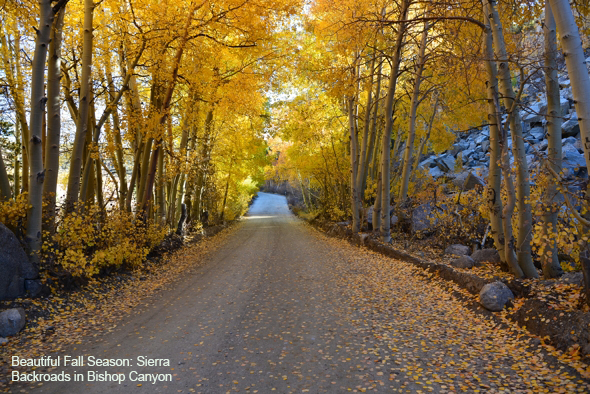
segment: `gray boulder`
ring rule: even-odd
[[[481,149],[484,153],[488,152],[490,144],[488,140],[481,142]]]
[[[451,265],[456,268],[468,269],[472,268],[475,264],[473,260],[470,256],[465,255],[451,261]]]
[[[509,300],[514,299],[514,296],[510,289],[502,282],[497,281],[492,283],[486,284],[482,289],[479,294],[480,304],[485,308],[491,311],[501,311]]]
[[[534,138],[537,140],[543,140],[545,136],[545,131],[543,127],[534,127],[534,128],[530,130],[529,134]]]
[[[562,161],[563,167],[572,168],[579,168],[586,167],[586,162],[584,156],[580,154],[576,147],[568,143],[563,146],[562,151],[563,158]]]
[[[428,158],[419,163],[419,167],[426,168],[431,168],[436,166],[435,159],[434,157],[429,157],[431,158]]]
[[[483,188],[485,186],[485,182],[482,179],[470,172],[466,178],[462,186],[465,191],[471,190],[479,186]]]
[[[38,273],[34,266],[30,263],[27,256],[15,235],[7,227],[0,223],[0,253],[0,287],[0,300],[17,298],[25,295],[24,279],[34,279],[38,277]]]
[[[454,171],[454,167],[455,161],[454,157],[451,155],[445,155],[436,160],[437,165],[440,170],[445,173],[452,172]]]
[[[418,232],[425,232],[431,230],[437,222],[436,216],[432,212],[434,207],[432,203],[425,203],[415,208],[412,213],[411,230],[413,233]]]
[[[542,140],[537,144],[535,145],[535,149],[540,150],[538,151],[543,151],[547,149],[548,147],[548,141],[546,140]]]
[[[476,144],[481,145],[484,141],[489,140],[489,137],[485,135],[480,134],[480,135],[475,138],[475,140]]]
[[[486,249],[476,250],[471,256],[475,263],[476,264],[480,264],[486,262],[490,262],[498,265],[501,261],[500,256],[497,250],[493,248],[488,248]]]
[[[391,215],[390,222],[390,226],[394,226],[398,223],[399,219],[396,215]]]
[[[568,143],[575,146],[575,145],[578,140],[577,138],[569,136],[571,137],[562,138],[562,145],[568,144]]]
[[[442,171],[441,171],[439,167],[434,167],[429,169],[429,173],[431,177],[435,178],[436,179],[446,174]]]
[[[447,247],[444,252],[446,254],[451,254],[459,256],[467,255],[467,256],[471,254],[471,249],[467,246],[460,244],[454,244]]]
[[[34,279],[32,280],[25,280],[25,289],[28,296],[32,298],[36,298],[42,295],[44,288],[43,284],[42,284],[40,279]]]
[[[568,137],[572,136],[573,137],[577,136],[580,132],[580,128],[578,122],[577,117],[577,115],[575,119],[573,118],[563,123],[562,124],[562,136],[564,137]]]
[[[23,308],[12,308],[14,309],[9,309],[0,313],[0,336],[2,337],[11,336],[17,334],[25,325],[26,317],[25,312]]]

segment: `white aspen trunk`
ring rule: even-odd
[[[382,142],[382,158],[381,163],[382,183],[381,222],[380,233],[382,241],[387,242],[391,241],[389,208],[391,200],[390,193],[390,165],[391,157],[390,144],[394,121],[393,117],[394,111],[395,94],[401,58],[402,48],[407,22],[405,21],[407,17],[410,0],[402,0],[399,18],[401,21],[398,25],[398,29],[396,37],[394,56],[392,60],[390,79],[384,113],[385,111],[386,122]]]
[[[363,190],[366,188],[366,181],[368,177],[370,164],[375,168],[374,158],[377,154],[379,144],[375,144],[378,139],[377,121],[379,110],[379,103],[381,92],[382,68],[383,60],[384,59],[380,58],[378,63],[376,88],[374,108],[372,112],[371,129],[370,134],[370,138],[366,161],[365,166],[365,171],[364,175],[365,183]],[[376,178],[373,175],[372,178]]]
[[[498,124],[499,117],[497,113],[496,104],[498,100],[498,92],[497,71],[494,59],[492,32],[487,15],[487,6],[484,1],[484,15],[486,26],[484,33],[483,50],[485,58],[485,64],[488,76],[486,81],[488,109],[488,121],[490,133],[490,146],[489,148],[490,156],[487,195],[486,197],[488,206],[490,213],[490,222],[495,248],[499,253],[502,263],[508,265],[506,254],[503,220],[508,222],[511,226],[511,217],[503,217],[503,211],[501,194],[502,182],[502,170],[501,165],[503,157],[500,143],[501,137],[500,132],[501,124]],[[514,272],[516,267],[508,267]],[[512,250],[509,254],[513,255]]]
[[[39,0],[40,16],[34,55],[32,65],[31,87],[30,137],[28,148],[29,154],[30,173],[28,201],[30,206],[27,216],[27,220],[25,241],[28,247],[31,261],[37,268],[40,261],[40,255],[42,240],[42,191],[45,174],[42,157],[43,153],[41,136],[43,124],[43,116],[46,104],[45,91],[45,67],[54,16],[51,5],[51,0]]]
[[[162,226],[166,223],[166,213],[167,215],[166,206],[166,198],[164,176],[164,156],[163,151],[158,158],[158,181],[157,185],[158,199],[158,211],[159,221]]]
[[[587,167],[590,169],[590,78],[588,74],[581,38],[568,0],[548,0],[554,15],[559,37],[566,63],[568,74],[571,81],[572,91],[574,98],[574,104],[578,118],[582,143]]]
[[[361,207],[364,200],[364,193],[366,182],[366,168],[367,164],[366,162],[369,146],[369,130],[371,122],[371,113],[373,97],[372,94],[375,69],[375,57],[372,58],[370,65],[370,69],[369,86],[367,92],[368,95],[367,99],[364,123],[363,134],[357,173],[356,187],[359,197]]]
[[[84,146],[86,141],[86,136],[88,129],[90,98],[91,91],[90,87],[92,68],[93,42],[93,14],[95,6],[93,0],[84,0],[84,15],[82,61],[82,76],[80,82],[80,91],[79,114],[77,124],[77,128],[70,160],[70,166],[66,199],[66,210],[70,211],[74,209],[75,204],[78,202],[81,185],[81,178]]]
[[[561,130],[562,118],[559,89],[557,70],[557,52],[556,25],[550,3],[546,1],[544,30],[545,56],[545,78],[547,97],[547,116],[548,163],[557,174],[562,170],[562,135]],[[542,231],[546,237],[551,233],[557,235],[559,200],[559,193],[556,182],[551,179],[548,184],[545,193],[544,203],[550,211],[542,217],[543,223]],[[561,276],[563,272],[558,257],[557,238],[545,245],[545,249],[541,256],[541,260],[544,277],[548,279]]]
[[[20,180],[20,165],[19,156],[17,151],[14,156],[14,195],[16,198],[20,193],[20,189],[21,185]],[[20,127],[20,122],[18,119],[15,123],[15,139],[17,142],[20,141],[21,136]]]
[[[115,149],[116,167],[120,185],[119,194],[119,206],[121,210],[124,210],[128,187],[126,179],[126,170],[125,166],[121,132],[120,125],[120,121],[117,108],[113,107],[111,115],[113,121]],[[106,77],[109,87],[109,97],[112,103],[114,102],[117,96],[115,92],[114,83],[111,72],[109,63],[107,63]],[[125,86],[121,88],[125,90]],[[113,104],[117,106],[117,103]]]
[[[0,148],[0,201],[7,201],[12,199],[12,192],[8,176],[4,162],[2,154],[1,145]]]
[[[416,124],[416,117],[417,111],[420,101],[420,88],[422,80],[422,75],[426,60],[426,51],[428,36],[429,22],[426,22],[423,30],[417,61],[418,63],[416,67],[414,87],[411,101],[409,125],[409,129],[405,148],[401,178],[400,194],[398,200],[398,206],[406,200],[408,191],[410,175],[412,167],[412,156],[414,144]]]
[[[51,35],[51,40],[49,48],[47,90],[48,107],[47,108],[47,130],[45,162],[46,173],[43,188],[43,194],[47,204],[46,209],[47,213],[46,218],[47,229],[52,233],[55,231],[56,201],[57,186],[59,170],[60,140],[61,134],[61,106],[60,93],[62,33],[66,8],[64,7],[59,12],[55,20]]]
[[[22,73],[20,65],[20,58],[17,54],[14,59],[14,65],[12,65],[12,56],[9,51],[9,46],[5,35],[3,29],[2,21],[0,21],[0,54],[2,55],[4,74],[8,82],[15,107],[17,119],[17,141],[20,142],[20,149],[22,156],[22,176],[19,180],[18,188],[15,187],[15,194],[19,194],[21,189],[20,180],[22,178],[22,190],[27,193],[29,183],[28,144],[30,132],[25,110],[22,77]],[[20,54],[20,37],[18,34],[18,28],[15,23],[13,30],[15,31],[14,44],[14,53]],[[18,131],[21,131],[19,139]],[[16,74],[14,76],[13,69]]]
[[[350,150],[351,170],[351,197],[352,219],[352,229],[353,233],[357,233],[360,231],[359,194],[357,187],[357,175],[358,166],[357,162],[358,158],[356,119],[355,114],[355,98],[353,97],[347,98],[348,104],[349,129],[350,135]]]
[[[497,160],[495,164],[490,162],[490,168],[495,171],[489,186],[493,188],[494,200],[487,203],[495,209],[502,209],[502,216],[500,219],[492,217],[495,221],[496,225],[500,224],[501,229],[494,237],[498,237],[497,248],[502,251],[511,272],[518,278],[523,276],[514,248],[514,241],[512,233],[512,218],[516,200],[512,176],[510,169],[506,129],[502,125],[500,110],[499,97],[497,86],[497,69],[494,61],[493,44],[493,35],[490,23],[490,4],[483,0],[484,20],[486,27],[484,39],[484,48],[487,60],[486,64],[488,75],[488,107],[490,127],[490,140],[494,130],[498,140],[493,142],[498,146],[498,151],[489,154]],[[504,175],[506,188],[507,204],[502,208],[500,195],[501,177],[499,170]],[[500,231],[505,235],[500,239]],[[499,214],[499,210],[494,212]]]
[[[509,110],[510,126],[512,141],[512,150],[516,171],[516,195],[518,211],[518,233],[516,243],[516,248],[519,265],[527,278],[538,278],[538,273],[533,263],[531,252],[532,226],[532,213],[530,203],[530,180],[522,129],[522,124],[519,111],[515,102],[516,98],[511,83],[511,76],[501,23],[495,0],[488,0],[489,18],[491,22],[495,51],[498,58],[499,83],[503,98],[504,106]]]
[[[427,127],[427,132],[418,149],[412,171],[412,175],[411,179],[414,179],[419,164],[421,160],[424,149],[426,145],[429,140],[438,108],[439,99],[437,91],[435,94],[435,101],[433,107],[433,112]]]
[[[376,197],[374,205],[373,213],[372,217],[373,227],[373,231],[375,232],[379,230],[381,226],[381,203],[382,197],[381,199],[382,191],[381,184],[382,180],[380,175],[377,179],[376,192]]]

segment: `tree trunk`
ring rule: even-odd
[[[115,153],[116,161],[115,163],[120,185],[119,194],[119,206],[121,210],[124,210],[126,198],[128,191],[128,187],[126,179],[126,171],[124,159],[124,155],[121,132],[120,125],[120,121],[117,108],[113,108],[111,115],[113,122],[114,133]],[[111,72],[109,68],[107,68],[106,76],[109,87],[109,97],[112,103],[116,98],[114,84]],[[125,86],[121,88],[125,90]]]
[[[585,57],[579,32],[568,0],[548,0],[551,6],[559,34],[560,38],[560,43],[563,49],[566,64],[569,77],[571,81],[572,91],[574,98],[574,104],[578,118],[580,129],[581,139],[584,150],[587,168],[590,168],[590,79],[585,61]]]
[[[84,147],[88,130],[89,110],[90,104],[92,63],[93,47],[93,14],[95,6],[93,0],[84,0],[84,15],[83,38],[82,61],[82,76],[80,82],[80,87],[79,118],[77,124],[77,128],[70,160],[70,167],[66,200],[66,211],[72,211],[79,199]]]
[[[19,158],[18,151],[23,151],[20,149],[15,152],[14,159],[14,195],[15,197],[19,195],[21,186],[20,169],[20,163]],[[21,138],[20,125],[20,121],[17,119],[15,123],[15,140],[18,142]]]
[[[373,211],[372,218],[373,231],[376,232],[380,229],[381,225],[381,209],[382,197],[381,199],[382,190],[381,186],[382,178],[379,173],[377,180],[376,191],[376,198],[374,203],[374,207]]]
[[[488,121],[490,132],[490,155],[487,196],[487,202],[490,213],[490,221],[495,247],[499,252],[502,263],[508,265],[505,250],[505,241],[503,225],[503,211],[501,194],[502,180],[502,171],[501,167],[502,157],[502,152],[500,144],[501,137],[500,132],[501,123],[499,126],[496,104],[498,100],[497,79],[497,70],[494,62],[493,43],[493,39],[491,29],[487,15],[487,6],[484,2],[484,12],[487,28],[485,32],[483,45],[486,59],[485,63],[488,76],[486,83],[487,89],[488,115]],[[504,217],[504,219],[511,222],[511,218]]]
[[[105,206],[103,191],[103,186],[102,167],[101,162],[102,164],[102,160],[100,157],[95,160],[93,160],[96,173],[96,187],[95,189],[97,205],[101,211],[101,215],[103,214],[103,210]]]
[[[46,176],[43,188],[43,192],[46,203],[46,220],[47,230],[51,233],[55,233],[56,202],[57,186],[59,170],[60,143],[61,131],[61,118],[60,114],[61,110],[60,90],[61,68],[61,55],[62,33],[64,22],[65,7],[63,7],[56,16],[55,22],[52,31],[49,49],[47,91],[48,106],[47,109],[48,128],[45,152],[46,150],[45,160]]]
[[[390,146],[394,120],[393,116],[394,112],[395,95],[401,57],[404,36],[407,24],[406,20],[409,6],[410,0],[402,0],[399,19],[402,21],[398,24],[398,30],[396,35],[395,50],[392,62],[390,78],[385,108],[386,123],[382,143],[382,158],[381,163],[382,181],[381,224],[380,230],[382,242],[390,242],[391,238],[390,233],[390,226],[389,207],[391,202],[390,191],[390,178],[391,180],[390,167],[391,155]]]
[[[494,61],[493,38],[489,17],[489,5],[483,0],[484,18],[486,26],[484,33],[484,51],[486,59],[485,63],[488,76],[487,86],[488,108],[488,119],[490,130],[490,160],[488,182],[488,205],[490,209],[491,226],[496,248],[500,255],[501,261],[506,264],[515,276],[522,277],[523,273],[519,265],[513,248],[512,229],[512,216],[515,202],[514,189],[510,172],[506,131],[502,126],[500,113],[497,84],[497,69]],[[502,208],[501,186],[502,172],[505,176],[507,202],[506,206]]]
[[[165,188],[165,184],[164,177],[165,179],[164,168],[164,156],[163,151],[158,158],[158,182],[157,186],[158,196],[158,209],[159,221],[162,226],[166,223],[166,209]]]
[[[350,134],[350,140],[351,180],[351,198],[352,220],[352,229],[353,233],[358,233],[360,230],[360,220],[359,213],[360,207],[359,192],[356,186],[357,184],[357,173],[358,167],[357,162],[358,158],[357,147],[358,144],[355,111],[355,101],[354,97],[347,98],[348,104],[349,130]]]
[[[131,204],[136,183],[139,176],[140,168],[140,161],[142,157],[143,150],[145,145],[143,141],[141,141],[136,149],[134,160],[134,165],[128,191],[126,198],[125,205],[127,212],[131,212],[132,210]],[[138,195],[139,193],[139,187],[138,189]]]
[[[30,138],[29,126],[27,121],[24,101],[24,89],[22,73],[20,63],[20,36],[15,22],[14,29],[15,33],[14,46],[14,51],[16,55],[14,59],[14,69],[16,76],[13,73],[13,67],[11,63],[12,56],[9,52],[9,46],[4,32],[0,30],[0,52],[2,56],[4,69],[4,73],[8,82],[15,107],[17,119],[17,131],[20,125],[21,136],[16,140],[21,143],[22,163],[22,188],[23,192],[28,192],[29,186],[29,174],[28,145]],[[20,184],[18,189],[15,188],[15,194],[20,192]],[[0,29],[2,25],[0,20]]]
[[[12,199],[12,192],[8,176],[4,162],[2,154],[1,145],[0,148],[0,201],[7,201]]]
[[[562,170],[562,135],[561,130],[562,118],[559,89],[557,70],[557,47],[555,22],[550,3],[546,1],[545,14],[544,36],[545,44],[545,78],[547,97],[547,116],[548,164],[557,174]],[[544,203],[549,212],[544,211],[542,232],[547,240],[541,258],[543,274],[546,279],[562,276],[563,272],[558,258],[557,237],[557,231],[559,204],[559,193],[556,182],[551,179],[548,183],[545,193]]]
[[[372,113],[370,137],[366,161],[365,165],[364,182],[362,189],[364,191],[366,187],[366,182],[369,172],[369,167],[375,168],[374,157],[376,157],[378,153],[378,148],[379,144],[376,144],[378,137],[377,123],[379,110],[379,103],[381,92],[382,69],[383,59],[380,58],[378,63],[376,89],[374,106]],[[372,179],[374,179],[375,175],[372,175]]]
[[[42,158],[42,142],[41,138],[43,118],[46,104],[45,91],[45,68],[47,53],[51,38],[51,32],[54,16],[50,0],[39,0],[40,16],[34,55],[32,65],[30,112],[30,139],[28,147],[30,166],[30,175],[28,201],[30,206],[27,217],[26,234],[25,238],[30,254],[30,258],[34,265],[38,266],[40,259],[40,255],[42,240],[42,191],[45,174]]]
[[[226,185],[224,195],[223,201],[220,218],[220,220],[222,223],[224,219],[224,215],[226,204],[229,189],[229,185],[231,177],[231,172],[233,164],[233,159],[231,159],[230,162],[230,166],[228,174],[226,181]],[[301,184],[301,179],[299,176],[300,182]],[[304,194],[304,198],[305,200],[305,196]],[[303,188],[302,191],[303,193]]]
[[[376,54],[373,54],[373,59],[371,60],[370,67],[369,86],[367,90],[367,99],[364,123],[363,132],[362,143],[360,151],[360,158],[358,163],[358,167],[356,183],[356,187],[360,202],[360,206],[362,209],[362,203],[364,200],[364,193],[366,185],[366,175],[367,159],[369,147],[369,131],[371,123],[371,112],[373,105],[373,98],[372,94],[374,81]]]
[[[496,0],[488,0],[489,18],[491,22],[495,52],[498,57],[499,83],[503,98],[504,106],[509,110],[510,127],[512,139],[512,150],[516,171],[516,194],[518,210],[518,234],[516,246],[519,265],[527,278],[537,278],[538,274],[533,262],[531,252],[532,224],[532,215],[530,203],[530,182],[522,129],[522,124],[518,108],[515,102],[516,98],[512,86],[509,64],[500,18],[496,6]]]
[[[184,236],[184,225],[187,218],[187,208],[186,204],[181,204],[181,213],[176,232],[177,235]]]
[[[415,76],[414,87],[411,101],[410,112],[409,127],[404,156],[404,163],[402,168],[400,194],[398,200],[398,207],[406,200],[407,196],[412,165],[412,155],[413,153],[416,125],[417,110],[420,103],[420,88],[422,80],[422,75],[426,61],[426,49],[428,42],[428,31],[430,27],[429,22],[425,22],[424,30],[423,31],[418,55]]]
[[[439,102],[438,91],[433,94],[435,95],[433,107],[433,112],[428,125],[427,132],[424,138],[421,143],[417,152],[412,172],[414,178],[416,173],[416,172],[426,145],[429,140],[433,126],[437,111]]]

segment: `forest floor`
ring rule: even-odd
[[[239,392],[261,393],[370,391],[385,392],[588,392],[590,388],[586,364],[561,355],[499,314],[479,313],[468,295],[455,296],[462,290],[412,265],[357,247],[344,240],[327,237],[291,214],[283,196],[261,193],[245,219],[232,230],[176,252],[160,272],[139,280],[129,280],[115,290],[95,309],[82,314],[83,308],[63,312],[64,319],[77,322],[78,327],[54,325],[48,340],[46,324],[36,326],[33,332],[24,331],[22,340],[2,349],[6,356],[74,356],[83,355],[111,359],[131,359],[131,366],[57,367],[50,372],[86,373],[90,370],[124,374],[125,382],[60,382],[11,386],[14,392],[201,392],[206,393]],[[147,374],[170,374],[171,380],[158,383],[131,381],[131,371]],[[170,366],[139,367],[137,356],[169,360]]]

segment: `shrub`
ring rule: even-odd
[[[96,274],[104,267],[120,267],[124,264],[133,268],[140,266],[145,259],[150,250],[162,241],[168,232],[167,228],[161,226],[150,220],[145,223],[134,218],[133,214],[123,211],[101,212],[95,205],[82,212],[72,212],[63,218],[54,237],[44,243],[45,252],[52,252],[55,256],[58,264],[65,270],[75,277],[89,277]]]

